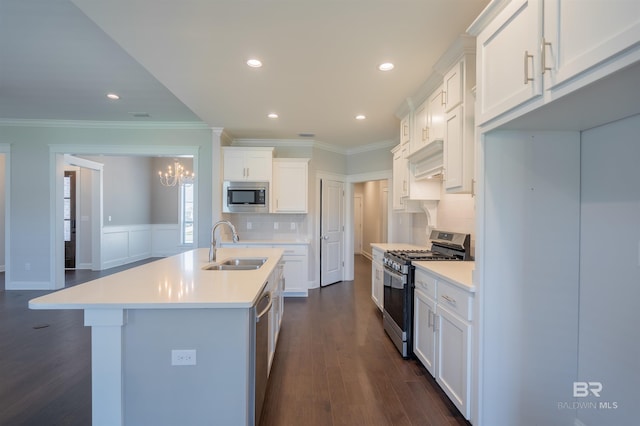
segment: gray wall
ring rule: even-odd
[[[5,239],[5,221],[6,193],[5,170],[6,172],[6,157],[4,154],[0,154],[0,265],[4,271],[5,263],[5,247],[4,243]]]
[[[11,280],[17,282],[35,283],[52,282],[54,278],[50,266],[53,255],[51,247],[51,218],[54,214],[50,209],[51,145],[121,146],[129,148],[139,146],[159,147],[192,146],[198,147],[199,160],[198,207],[199,221],[209,224],[212,220],[212,131],[206,128],[192,129],[175,129],[74,127],[21,126],[1,125],[0,130],[0,143],[11,144],[11,239],[10,243],[11,257]],[[199,227],[198,245],[207,246],[207,227]],[[216,186],[219,178],[216,173]]]

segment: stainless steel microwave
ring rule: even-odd
[[[223,181],[223,212],[228,213],[269,213],[269,182]]]

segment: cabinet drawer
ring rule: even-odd
[[[278,248],[284,251],[283,256],[307,256],[307,245],[273,245],[274,248]]]
[[[415,274],[415,285],[417,289],[419,289],[426,295],[436,301],[436,280],[434,277],[419,269],[416,269]]]
[[[445,307],[450,311],[458,315],[463,319],[467,321],[472,321],[472,294],[464,290],[445,281],[439,281],[437,289],[437,303]]]

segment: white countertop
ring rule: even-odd
[[[135,309],[200,308],[250,308],[260,295],[269,276],[282,257],[283,250],[276,248],[219,248],[217,254],[218,263],[233,257],[268,257],[267,262],[258,270],[224,271],[209,271],[201,269],[208,264],[208,249],[203,248],[190,251],[153,262],[33,299],[29,303],[30,309],[99,309],[112,308]]]
[[[438,276],[470,292],[475,292],[475,287],[473,283],[473,271],[475,268],[475,262],[471,261],[417,261],[411,263],[417,268],[422,269]]]
[[[428,250],[428,247],[405,243],[371,243],[370,245],[375,248],[386,251],[393,250]]]

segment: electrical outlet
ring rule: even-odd
[[[291,222],[290,224],[290,228],[291,230],[295,230],[296,229],[296,225],[295,222]]]
[[[274,222],[274,230],[278,230],[279,228],[278,222]]]
[[[190,350],[171,350],[171,365],[173,366],[192,365],[196,365],[196,349]]]
[[[246,227],[247,230],[251,230],[252,228],[252,224],[251,222],[247,222]]]

